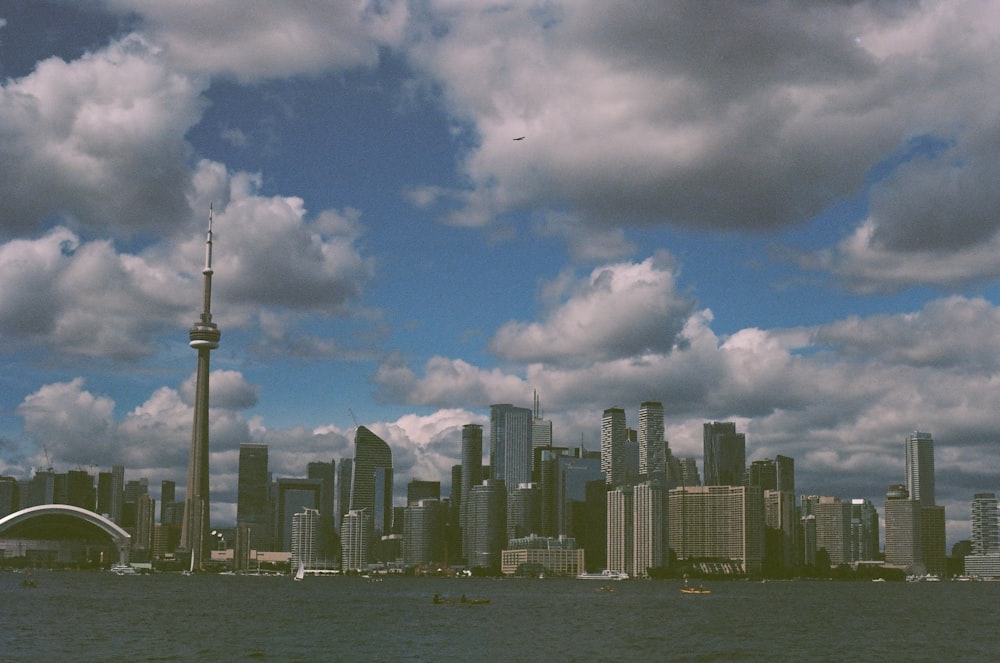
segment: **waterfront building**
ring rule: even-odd
[[[293,570],[302,565],[304,569],[316,568],[319,556],[320,530],[320,513],[318,509],[305,507],[300,511],[292,515],[290,548],[291,554],[290,563]]]
[[[368,509],[350,509],[341,522],[341,538],[342,548],[341,567],[342,571],[367,571],[368,559],[368,549],[372,536],[372,518]]]
[[[665,437],[664,412],[662,402],[647,401],[640,404],[639,413],[638,446],[639,460],[638,471],[640,478],[666,483],[668,469],[667,464],[668,455],[667,444]]]
[[[350,510],[367,509],[374,529],[379,536],[387,533],[392,521],[392,454],[389,445],[366,427],[360,425],[356,431],[350,502]]]
[[[920,507],[921,545],[924,566],[927,573],[941,577],[945,576],[947,572],[947,551],[945,509],[939,505]]]
[[[876,507],[869,499],[851,499],[851,506],[850,547],[852,561],[869,561],[877,559],[880,551],[879,528],[879,518]]]
[[[469,531],[470,548],[468,552],[468,566],[473,567],[490,568],[499,567],[501,559],[500,554],[506,542],[506,512],[507,492],[503,482],[495,479],[487,479],[477,486],[471,488],[468,501],[467,524]]]
[[[336,554],[335,507],[335,461],[331,460],[330,462],[318,461],[309,462],[307,466],[307,478],[321,482],[319,514],[318,545],[316,552],[318,558],[325,560],[333,558]]]
[[[996,494],[992,492],[975,493],[971,504],[972,554],[977,555],[983,555],[1000,551],[1000,528],[998,528],[998,500]]]
[[[463,425],[461,456],[462,465],[461,470],[461,484],[459,508],[459,524],[462,534],[462,559],[468,559],[471,546],[467,517],[469,495],[473,486],[480,484],[483,478],[482,473],[482,425],[470,424]]]
[[[905,443],[906,486],[909,493],[909,498],[918,502],[923,506],[935,506],[934,445],[932,434],[914,431],[907,439]]]
[[[279,478],[275,484],[275,522],[273,544],[273,549],[283,551],[290,551],[292,542],[292,527],[294,514],[302,512],[305,507],[319,512],[321,507],[322,487],[322,481],[317,479],[297,478]]]
[[[921,574],[924,572],[923,562],[921,528],[921,510],[918,502],[910,499],[909,492],[904,484],[891,484],[887,491],[884,509],[885,525],[885,562],[890,565],[902,567]]]
[[[633,510],[632,523],[633,528],[632,539],[633,561],[631,565],[635,576],[642,577],[648,575],[649,570],[666,567],[669,561],[667,488],[660,481],[652,480],[636,485],[633,489],[632,506]]]
[[[446,561],[445,549],[445,528],[447,516],[447,506],[437,499],[426,498],[409,505],[405,508],[403,518],[402,557],[404,565],[408,567],[442,564]]]
[[[609,408],[604,410],[602,417],[601,432],[601,469],[604,473],[607,486],[616,487],[625,483],[626,469],[625,447],[627,440],[625,412],[623,408]]]
[[[813,513],[815,517],[816,531],[816,546],[817,552],[825,550],[831,567],[848,564],[854,561],[851,557],[850,535],[851,531],[851,504],[842,501],[839,497],[820,496],[818,502],[814,506]]]
[[[538,486],[531,483],[524,483],[508,494],[507,503],[507,539],[517,538],[539,533],[541,526],[541,492]]]
[[[270,503],[270,481],[268,469],[268,448],[266,444],[242,443],[239,451],[237,501],[237,526],[247,528],[250,547],[259,550],[271,550],[272,511]]]
[[[704,485],[709,486],[739,486],[744,484],[744,475],[746,471],[746,443],[745,434],[736,432],[735,422],[708,422],[703,425],[703,445]]]
[[[679,560],[723,559],[732,561],[742,572],[755,573],[761,570],[764,543],[763,516],[748,503],[746,486],[713,485],[674,488],[669,491],[669,507],[668,534],[669,547]]]
[[[633,486],[619,485],[607,492],[607,560],[608,568],[612,570],[627,573],[630,577],[635,575],[634,558],[634,529]]]
[[[504,482],[509,493],[520,485],[531,481],[533,455],[532,448],[532,409],[517,407],[510,404],[493,404],[491,408],[490,466],[493,478]],[[499,550],[496,557],[499,561]]]
[[[211,546],[206,544],[211,532],[210,517],[209,474],[209,396],[210,352],[218,347],[221,334],[211,315],[212,247],[212,217],[210,213],[206,245],[206,258],[203,270],[203,312],[189,333],[189,344],[198,354],[193,413],[192,433],[180,547],[191,554],[191,568],[202,570],[210,558]]]
[[[501,572],[505,575],[516,575],[574,577],[585,571],[585,553],[582,548],[578,548],[574,539],[570,537],[544,537],[532,535],[509,540],[505,549],[501,553]]]
[[[795,501],[795,496],[791,491],[766,490],[762,492],[764,498],[765,544],[764,562],[772,569],[794,567],[798,561],[797,547],[799,516]]]

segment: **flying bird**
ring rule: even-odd
[[[525,139],[525,136],[522,136],[518,137],[512,139],[515,141],[520,141]]]

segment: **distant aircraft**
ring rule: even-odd
[[[517,137],[512,140],[516,141],[520,141],[525,139],[525,136],[520,136],[522,137]]]

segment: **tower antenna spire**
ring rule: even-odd
[[[209,491],[209,395],[210,351],[218,347],[221,333],[211,316],[212,247],[214,206],[210,205],[205,264],[203,271],[203,308],[199,321],[189,330],[189,346],[198,351],[195,398],[187,484],[180,547],[191,552],[191,570],[201,570],[210,554],[210,547],[205,544],[209,539],[210,526]]]

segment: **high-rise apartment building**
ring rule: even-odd
[[[403,561],[406,566],[417,566],[427,564],[439,564],[445,562],[445,526],[447,515],[446,507],[440,500],[427,498],[408,505],[404,510],[403,541]]]
[[[618,485],[607,492],[607,560],[608,568],[614,571],[627,573],[630,577],[635,575],[634,560],[634,526],[633,487],[626,485]]]
[[[817,551],[825,550],[829,563],[832,567],[852,563],[850,542],[851,526],[851,504],[842,501],[839,497],[831,497],[821,496],[813,511],[816,521],[816,545]]]
[[[368,561],[368,549],[372,534],[372,521],[370,513],[367,509],[351,509],[343,518],[340,531],[342,547],[341,567],[342,571],[363,571],[367,569]]]
[[[468,553],[468,566],[486,568],[499,567],[501,558],[500,554],[506,544],[506,511],[507,491],[502,481],[487,479],[477,486],[472,487],[469,494],[467,518],[470,546]]]
[[[971,504],[972,554],[977,555],[983,555],[1000,552],[1000,527],[998,527],[998,500],[996,494],[992,492],[975,493]]]
[[[754,573],[761,570],[764,545],[764,518],[748,502],[746,486],[707,485],[670,489],[669,494],[668,542],[678,560],[712,558],[731,561],[741,572]]]
[[[632,568],[635,575],[641,577],[648,575],[650,570],[668,566],[668,517],[667,490],[662,482],[654,480],[637,484],[633,489],[632,506],[633,510],[632,523],[633,527],[632,540],[633,561]]]
[[[523,483],[530,483],[533,458],[532,443],[532,426],[533,414],[531,409],[518,407],[508,404],[493,404],[491,408],[491,416],[490,461],[492,477],[503,482],[509,493]]]
[[[291,566],[294,570],[301,565],[304,569],[316,568],[319,557],[320,529],[320,511],[313,508],[304,507],[301,511],[292,515],[290,548],[291,554]]]
[[[905,444],[906,486],[911,499],[917,501],[923,506],[935,506],[935,494],[934,443],[932,435],[928,433],[914,431],[907,439]]]
[[[921,510],[918,502],[911,499],[906,486],[902,484],[891,484],[887,491],[884,509],[885,525],[885,560],[888,565],[910,568],[922,563]]]
[[[639,458],[639,477],[664,482],[667,478],[667,443],[665,439],[664,410],[661,402],[647,401],[640,404],[639,415],[638,444]]]
[[[709,486],[736,486],[743,485],[746,468],[746,443],[745,434],[736,432],[735,422],[710,422],[703,425],[703,445],[704,485]]]
[[[605,475],[605,481],[609,486],[614,487],[624,484],[627,471],[626,465],[625,448],[627,438],[625,412],[623,408],[609,408],[604,410],[602,417],[601,430],[601,469]]]

